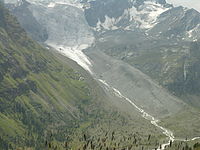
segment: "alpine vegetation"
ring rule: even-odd
[[[0,0],[0,149],[5,150],[138,150],[200,150],[200,94],[200,70],[200,13],[194,9],[170,4],[164,0]]]

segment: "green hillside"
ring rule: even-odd
[[[67,128],[74,128],[74,122],[70,121],[79,118],[83,118],[86,113],[85,107],[88,103],[92,104],[93,98],[92,94],[88,86],[79,74],[69,67],[60,63],[45,49],[40,46],[29,38],[13,16],[10,15],[8,11],[1,6],[0,11],[0,87],[0,135],[3,140],[1,142],[0,147],[13,147],[12,144],[31,146],[39,140],[42,144],[43,137],[38,135],[46,134],[44,131],[53,127],[63,125],[66,121]],[[77,108],[74,107],[75,104]]]
[[[4,7],[0,5],[0,149],[4,150],[11,149],[33,149],[37,150],[52,149],[80,149],[78,148],[90,149],[89,146],[95,149],[94,144],[96,149],[119,148],[130,147],[134,149],[138,149],[152,147],[157,147],[159,143],[158,139],[162,140],[164,137],[161,132],[144,119],[130,106],[121,101],[117,102],[113,105],[110,103],[115,99],[111,96],[108,96],[92,78],[82,69],[70,60],[66,60],[59,55],[44,48],[29,38],[25,32],[20,26],[17,20]]]

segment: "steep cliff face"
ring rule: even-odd
[[[197,42],[192,42],[189,47],[189,53],[188,55],[183,57],[181,61],[181,65],[180,67],[175,73],[174,77],[173,77],[171,82],[167,85],[169,89],[175,93],[176,95],[181,97],[189,103],[193,105],[194,106],[199,107],[200,103],[199,102],[199,91],[200,87],[199,78],[199,68],[200,56],[199,58],[200,46],[199,41],[195,41]]]

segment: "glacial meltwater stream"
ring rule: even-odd
[[[155,149],[158,150],[165,150],[166,147],[170,145],[171,142],[178,141],[193,141],[199,139],[200,139],[200,137],[196,137],[191,139],[186,140],[182,139],[176,139],[174,136],[173,132],[163,127],[158,124],[159,120],[155,119],[154,117],[147,113],[142,109],[139,107],[128,98],[123,95],[120,91],[115,88],[111,86],[103,80],[99,79],[98,80],[105,85],[108,89],[109,90],[110,90],[117,96],[127,101],[141,113],[142,117],[151,122],[151,124],[158,128],[162,130],[162,133],[168,137],[168,142],[161,145],[157,148]]]
[[[162,131],[162,133],[168,137],[168,142],[161,145],[155,150],[165,150],[166,147],[170,145],[171,142],[178,141],[193,141],[199,139],[200,139],[200,137],[193,137],[195,138],[184,140],[186,139],[176,139],[172,131],[169,130],[163,127],[158,124],[159,120],[158,120],[151,115],[149,114],[139,107],[128,98],[123,95],[120,91],[106,83],[106,81],[100,79],[96,79],[99,81],[109,90],[114,94],[119,97],[125,100],[131,104],[132,106],[136,108],[136,110],[140,112],[142,117],[151,122],[151,124],[158,128]],[[52,45],[51,46],[58,50],[62,48],[63,51],[61,52],[60,53],[70,58],[75,61],[92,75],[94,73],[90,70],[91,64],[91,62],[90,62],[88,57],[82,52],[82,49],[86,48],[87,46],[84,45],[84,47],[79,46],[75,48],[71,48],[71,51],[65,47]]]

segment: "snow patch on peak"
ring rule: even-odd
[[[115,23],[118,21],[114,18],[111,18],[107,16],[104,17],[106,18],[104,23],[102,25],[105,29],[109,30],[110,29],[115,30],[113,29],[117,29],[117,26],[116,28]]]
[[[111,18],[106,15],[105,17],[105,21],[102,23],[99,19],[96,25],[96,29],[95,27],[94,30],[99,31],[103,30],[101,29],[110,30],[115,30],[119,28],[116,26],[116,25],[119,20],[120,19]]]
[[[139,8],[137,9],[134,7],[133,6],[130,10],[129,8],[130,16],[131,20],[135,20],[138,24],[139,28],[145,29],[149,29],[153,27],[157,24],[157,19],[161,14],[171,8],[167,8],[162,5],[158,3],[156,3],[152,1],[146,1],[145,0],[144,5],[139,6]]]
[[[50,2],[52,3],[49,3],[47,7],[51,8],[55,7],[56,3]]]
[[[197,36],[200,34],[200,24],[197,25],[197,26],[190,30],[186,33],[186,37],[189,37],[187,38],[195,40],[200,37]]]
[[[98,21],[95,28],[93,28],[97,31],[106,30],[115,30],[121,28],[127,30],[131,30],[135,28],[138,28],[146,30],[153,28],[157,23],[157,20],[160,15],[164,12],[172,8],[168,7],[166,7],[163,5],[159,3],[158,3],[154,0],[144,1],[143,5],[136,7],[134,5],[130,8],[125,9],[123,14],[120,17],[116,18],[112,17],[112,18],[107,15],[105,15],[105,21],[103,22],[102,23],[99,19]],[[133,3],[136,1],[132,1]]]

